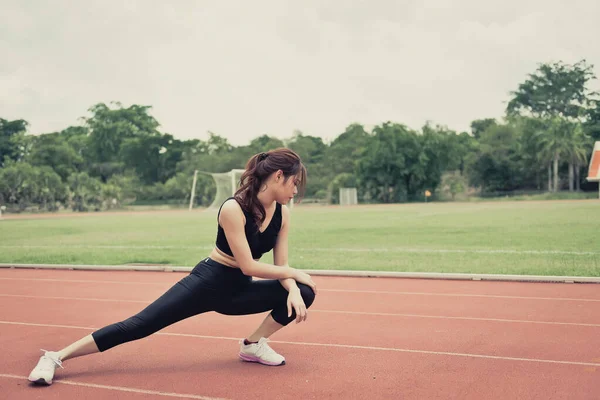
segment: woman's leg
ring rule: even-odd
[[[193,274],[189,274],[173,286],[160,297],[137,314],[123,321],[106,326],[88,335],[57,352],[45,352],[29,376],[30,381],[43,384],[51,384],[55,369],[62,366],[62,361],[73,358],[104,351],[118,345],[145,337],[169,325],[189,317],[205,312],[209,310],[210,296],[205,289],[210,286],[209,280],[204,277]]]
[[[285,326],[274,320],[272,315],[268,314],[262,322],[253,333],[246,338],[248,342],[252,343],[256,343],[262,338],[268,338],[279,330]]]
[[[104,327],[91,334],[100,352],[103,352],[118,345],[146,337],[174,323],[209,310],[209,298],[202,290],[202,278],[193,274],[190,274],[178,282],[160,297],[137,314],[119,322]]]
[[[99,350],[91,334],[90,334],[75,342],[66,347],[58,352],[58,357],[60,361],[65,361],[69,359],[78,357],[90,354],[97,353]]]
[[[244,315],[261,313],[271,310],[270,316],[273,321],[282,327],[287,325],[296,318],[296,314],[293,309],[291,316],[288,316],[287,303],[288,292],[281,284],[278,280],[259,280],[248,283],[243,290],[241,290],[226,302],[215,307],[216,312],[226,315]],[[307,309],[313,304],[315,297],[313,290],[305,284],[297,284]],[[272,323],[266,318],[263,323],[266,327]]]
[[[271,311],[253,333],[240,343],[240,351],[239,356],[242,360],[254,362],[272,366],[285,364],[285,358],[269,347],[266,339],[295,319],[296,315],[294,310],[288,316],[287,303],[288,291],[276,280],[261,280],[251,282],[241,291],[225,303],[214,308],[216,312],[227,315],[247,315]],[[311,306],[315,299],[315,295],[311,288],[302,284],[298,284],[301,295],[307,308]]]

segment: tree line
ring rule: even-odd
[[[278,147],[289,147],[300,154],[309,172],[306,197],[336,204],[340,187],[358,187],[359,202],[388,203],[421,200],[425,191],[430,191],[435,199],[454,199],[456,195],[469,191],[487,195],[516,191],[577,191],[591,187],[585,180],[585,172],[594,141],[600,139],[600,98],[588,87],[595,78],[593,66],[583,60],[573,64],[559,62],[542,64],[510,93],[502,120],[485,118],[472,121],[469,132],[456,132],[445,126],[428,123],[416,130],[397,122],[385,121],[369,130],[359,123],[352,123],[331,142],[297,131],[287,141],[265,134],[242,146],[233,146],[223,137],[211,132],[207,140],[181,140],[159,130],[160,124],[151,114],[151,106],[133,105],[126,107],[119,103],[93,105],[80,126],[69,126],[60,131],[38,135],[28,134],[28,121],[0,119],[0,204],[13,211],[35,208],[53,211],[63,207],[79,211],[111,209],[128,203],[159,202],[188,204],[194,170],[221,172],[244,167],[244,163],[252,154]],[[208,205],[214,199],[215,187],[211,176],[200,175],[196,187],[195,204]]]

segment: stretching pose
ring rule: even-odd
[[[104,327],[58,351],[45,351],[28,378],[32,383],[51,385],[56,367],[61,367],[65,360],[107,350],[124,343],[146,337],[172,324],[195,315],[210,311],[228,315],[245,315],[271,311],[256,330],[240,342],[239,357],[243,360],[272,366],[285,364],[285,358],[273,350],[267,343],[270,336],[294,320],[298,323],[306,320],[308,307],[314,302],[316,285],[308,274],[288,266],[288,235],[290,223],[290,213],[286,205],[306,184],[306,170],[298,155],[289,149],[282,148],[258,154],[248,160],[239,190],[222,204],[217,217],[218,222],[216,244],[209,256],[197,264],[192,271],[151,304],[137,314],[125,320]],[[274,265],[258,262],[262,255],[273,249]],[[252,276],[265,279],[253,281]]]

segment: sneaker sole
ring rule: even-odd
[[[48,382],[45,379],[41,378],[40,378],[36,380],[29,378],[28,379],[29,381],[35,384],[39,385],[43,385],[48,386],[52,384],[52,381]]]
[[[251,356],[240,353],[239,356],[240,359],[247,362],[251,362],[258,363],[269,366],[278,366],[285,365],[285,360],[280,363],[270,363],[262,360],[256,357]]]

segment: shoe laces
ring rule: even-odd
[[[261,356],[266,355],[277,355],[277,353],[268,345],[269,339],[265,338],[261,338],[258,343],[257,346],[257,355]]]
[[[40,365],[38,365],[44,369],[50,369],[50,368],[54,369],[57,367],[63,368],[62,363],[62,361],[57,357],[50,355],[51,352],[47,351],[48,350],[41,349],[44,353],[40,361]]]

